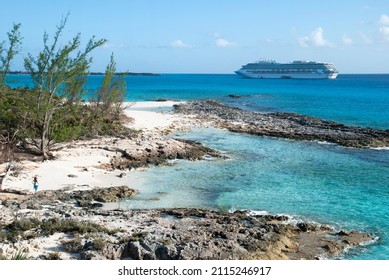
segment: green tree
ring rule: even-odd
[[[13,27],[11,31],[7,33],[8,39],[8,49],[5,48],[5,41],[1,42],[0,45],[0,87],[4,86],[5,82],[5,79],[7,74],[10,70],[11,63],[15,56],[19,53],[21,44],[22,38],[19,31],[21,24],[13,24]]]
[[[8,87],[1,87],[0,90],[0,189],[1,191],[2,182],[4,178],[11,169],[14,158],[14,153],[17,141],[20,135],[22,123],[23,107],[22,90],[14,90]]]
[[[88,42],[84,50],[80,50],[81,41],[79,32],[72,40],[60,47],[60,39],[66,24],[68,16],[66,16],[57,27],[57,31],[53,37],[53,42],[49,45],[49,35],[45,32],[43,37],[44,47],[42,51],[35,57],[30,54],[25,58],[24,63],[26,70],[31,73],[35,87],[31,94],[33,105],[32,110],[32,114],[35,119],[37,128],[37,135],[31,138],[36,146],[42,154],[43,159],[47,159],[49,155],[50,135],[50,130],[54,113],[61,108],[70,102],[78,100],[79,95],[83,92],[82,88],[86,80],[92,60],[89,56],[92,51],[106,43],[105,39],[96,40],[93,36]]]
[[[106,68],[104,78],[100,87],[97,91],[96,94],[95,102],[98,109],[97,112],[100,114],[107,116],[107,114],[112,115],[116,118],[118,118],[123,108],[122,106],[126,96],[126,81],[125,79],[126,73],[118,74],[116,72],[116,63],[112,52],[110,59],[110,61]]]
[[[10,69],[11,63],[15,56],[19,52],[22,38],[19,31],[20,27],[20,24],[13,24],[13,29],[7,33],[8,39],[8,50],[5,46],[6,42],[4,41],[0,43],[0,191],[2,187],[2,181],[10,169],[14,155],[14,151],[16,140],[16,136],[18,132],[18,127],[17,120],[14,115],[18,108],[15,104],[16,104],[17,97],[10,93],[8,88],[4,88],[6,76]]]

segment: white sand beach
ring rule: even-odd
[[[37,175],[39,186],[39,190],[54,190],[69,186],[78,188],[105,187],[113,186],[123,184],[122,180],[119,176],[123,171],[118,170],[112,171],[108,171],[98,167],[102,164],[108,164],[110,160],[117,153],[101,149],[97,149],[96,146],[114,141],[113,137],[86,141],[80,141],[61,144],[62,148],[53,152],[55,159],[42,162],[37,162],[26,160],[19,163],[14,169],[18,170],[18,176],[7,176],[3,182],[3,189],[13,189],[18,190],[33,191],[33,177]],[[168,101],[163,102],[146,102],[126,103],[125,114],[133,120],[128,126],[137,130],[141,130],[144,134],[155,135],[165,134],[166,130],[171,131],[180,127],[182,128],[191,121],[185,120],[183,116],[173,115],[170,111],[174,105],[181,102]]]
[[[132,128],[141,130],[150,131],[161,131],[165,129],[169,129],[173,125],[177,124],[182,119],[178,116],[172,114],[168,112],[173,108],[173,105],[178,104],[183,102],[171,101],[164,101],[160,102],[154,101],[147,101],[145,102],[136,102],[132,103],[128,102],[123,105],[128,108],[125,111],[126,115],[133,119],[134,121],[131,125]]]

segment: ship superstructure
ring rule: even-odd
[[[295,61],[288,63],[279,63],[273,60],[266,60],[262,59],[253,63],[249,63],[243,66],[238,70],[234,72],[240,75],[249,78],[264,78],[287,79],[335,79],[338,74],[337,70],[332,63],[317,62],[311,61]]]

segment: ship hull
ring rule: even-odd
[[[262,60],[242,66],[242,68],[236,71],[237,74],[247,78],[264,79],[334,79],[338,76],[338,72],[332,63],[319,62],[311,61],[295,61],[288,63],[279,63],[273,60],[263,60]]]
[[[241,76],[246,78],[263,79],[336,79],[338,73],[255,73],[249,72],[242,70],[237,70],[239,71],[235,71],[235,73]]]

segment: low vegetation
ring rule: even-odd
[[[80,254],[78,253],[92,251],[99,252],[105,250],[110,243],[109,236],[115,235],[119,232],[124,233],[124,230],[114,229],[109,229],[95,223],[70,219],[53,218],[42,221],[34,218],[28,219],[15,219],[11,224],[0,226],[0,243],[10,244],[34,238],[43,237],[48,237],[57,233],[66,233],[66,238],[61,241],[61,247],[39,257],[49,260],[58,260],[62,259],[61,253]],[[13,255],[2,255],[0,251],[0,260],[29,260],[28,254],[23,250],[14,253]],[[144,237],[143,233],[137,233],[135,237]]]
[[[53,218],[41,221],[37,219],[17,219],[8,225],[4,225],[0,227],[0,242],[4,243],[7,242],[16,242],[20,240],[24,240],[36,237],[39,235],[48,236],[52,235],[55,233],[65,233],[73,235],[76,237],[80,235],[84,235],[90,233],[104,233],[112,235],[120,231],[116,229],[112,230],[92,222],[74,220],[72,219],[67,219]]]
[[[22,252],[17,252],[15,253],[11,256],[8,258],[6,257],[1,254],[0,255],[0,260],[29,260],[29,257],[26,253]]]

